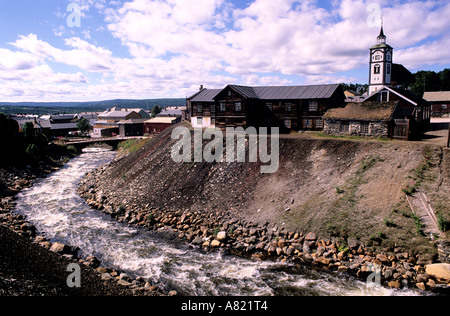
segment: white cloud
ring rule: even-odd
[[[97,9],[105,16],[105,24],[96,27],[110,32],[129,52],[129,57],[118,57],[115,51],[96,44],[96,34],[88,29],[80,30],[79,37],[74,36],[64,39],[64,47],[56,47],[35,34],[21,35],[11,45],[17,50],[0,49],[0,81],[10,79],[0,90],[3,95],[13,95],[14,91],[22,91],[20,95],[38,97],[42,96],[58,98],[68,95],[91,99],[118,97],[186,96],[196,92],[200,83],[209,88],[219,88],[229,83],[256,85],[273,85],[307,83],[355,82],[359,79],[345,73],[365,66],[369,59],[369,49],[374,43],[380,29],[367,24],[369,13],[367,8],[375,0],[332,0],[332,9],[321,8],[317,0],[254,0],[239,8],[230,0],[132,0],[125,2],[116,1],[74,0],[86,15]],[[388,43],[395,47],[394,62],[413,68],[423,65],[444,65],[450,63],[447,50],[450,44],[450,38],[447,34],[450,27],[450,2],[439,0],[421,1],[417,0],[403,1],[380,0]],[[72,73],[57,72],[49,66],[56,64],[72,68]],[[63,26],[52,29],[56,36],[66,36],[66,30]],[[38,76],[45,78],[40,84]]]

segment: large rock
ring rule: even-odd
[[[227,238],[227,235],[225,231],[222,231],[218,233],[216,239],[221,242],[225,242]]]
[[[72,255],[76,256],[79,250],[79,248],[77,247],[73,247],[57,242],[54,242],[50,248],[50,251],[54,252],[58,254],[65,255]]]
[[[315,241],[317,239],[315,234],[312,232],[308,233],[305,237],[305,240],[310,241]]]
[[[431,276],[441,281],[448,282],[450,282],[450,264],[446,263],[442,263],[438,264],[431,264],[426,266],[426,273]]]

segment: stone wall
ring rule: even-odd
[[[331,135],[340,136],[357,136],[380,137],[389,137],[389,123],[381,121],[377,122],[351,121],[347,121],[326,119],[324,125],[324,133]],[[369,124],[369,134],[365,134],[361,133],[361,126],[364,122]],[[348,131],[343,131],[341,128],[343,122],[347,122],[349,126]]]

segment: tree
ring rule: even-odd
[[[151,114],[152,118],[156,117],[160,112],[161,114],[162,108],[157,105],[155,105],[152,109]]]
[[[89,120],[85,118],[83,118],[77,122],[77,129],[81,131],[83,133],[87,133],[89,132],[91,127],[90,124]]]

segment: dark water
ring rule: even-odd
[[[172,241],[161,234],[131,227],[115,221],[98,211],[91,209],[75,191],[85,174],[111,161],[115,156],[114,152],[91,148],[78,157],[70,161],[65,167],[39,182],[32,187],[23,191],[18,197],[17,212],[26,215],[28,220],[49,239],[80,247],[85,255],[94,255],[101,260],[104,266],[117,268],[130,274],[166,284],[168,289],[176,289],[181,295],[233,296],[291,295],[417,295],[420,293],[410,290],[396,291],[372,284],[369,287],[366,283],[336,274],[319,273],[305,269],[301,269],[287,263],[254,261],[227,255],[221,252],[207,253]]]

